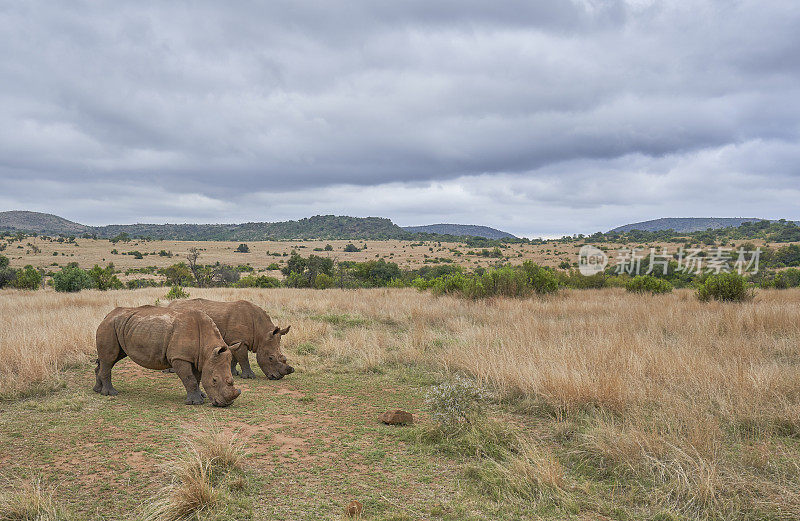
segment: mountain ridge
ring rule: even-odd
[[[730,227],[737,227],[746,222],[755,222],[769,219],[753,218],[728,218],[706,217],[690,217],[686,218],[678,217],[673,218],[661,218],[623,225],[610,230],[610,232],[627,232],[632,230],[651,231],[661,231],[671,229],[680,233],[687,233]]]
[[[480,225],[471,225],[459,224],[442,223],[438,224],[413,226],[407,226],[401,227],[405,230],[414,233],[434,233],[443,235],[466,236],[473,236],[482,237],[490,239],[516,238],[514,235],[494,228]]]
[[[446,226],[459,233],[450,235],[496,238],[515,236],[492,228],[474,225],[435,225],[416,227],[421,230],[414,231],[398,226],[389,219],[381,217],[361,217],[318,215],[297,220],[270,222],[251,222],[235,224],[150,224],[146,223],[128,224],[112,224],[100,226],[90,226],[68,220],[54,214],[17,210],[0,212],[0,231],[20,231],[54,235],[80,235],[87,234],[103,238],[111,238],[124,233],[132,237],[148,237],[175,240],[229,240],[234,241],[292,239],[308,240],[316,239],[414,239],[420,234],[443,234],[439,232],[427,231],[429,227]]]

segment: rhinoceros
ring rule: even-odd
[[[127,356],[142,367],[157,370],[172,367],[180,378],[187,391],[186,405],[202,404],[206,395],[198,388],[201,382],[214,406],[229,406],[242,392],[234,387],[231,369],[232,354],[239,350],[240,344],[227,345],[211,318],[200,310],[181,310],[152,306],[143,306],[130,308],[119,307],[110,312],[99,325],[96,334],[97,359],[95,392],[111,396],[119,394],[111,384],[111,369],[117,362]]]
[[[182,310],[193,309],[201,310],[209,315],[214,321],[226,342],[241,342],[244,348],[234,353],[231,369],[233,375],[239,375],[235,365],[240,364],[242,378],[254,378],[255,374],[251,369],[248,357],[248,350],[256,353],[256,361],[266,376],[272,380],[276,380],[294,372],[294,368],[287,364],[287,360],[281,351],[280,342],[282,336],[288,334],[291,325],[282,329],[274,325],[269,316],[264,310],[248,301],[221,302],[198,298],[189,300],[177,301],[170,304],[169,308]]]

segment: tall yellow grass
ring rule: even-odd
[[[353,291],[277,289],[190,289],[192,296],[223,300],[248,299],[267,310],[277,324],[293,324],[292,333],[285,338],[287,349],[310,341],[323,353],[348,359],[358,367],[368,368],[386,362],[425,362],[471,373],[486,384],[506,393],[532,396],[563,411],[594,406],[616,413],[637,408],[652,408],[654,414],[683,412],[690,424],[699,408],[713,408],[718,416],[757,423],[768,417],[786,429],[799,424],[800,380],[800,291],[762,291],[754,302],[740,304],[700,303],[687,290],[660,297],[634,295],[617,290],[569,291],[553,298],[522,300],[503,299],[481,302],[436,297],[413,290],[383,289]],[[151,288],[134,291],[86,291],[76,294],[6,290],[0,292],[0,387],[5,394],[57,374],[62,365],[94,358],[94,331],[104,315],[114,307],[151,304],[164,295],[165,289]]]
[[[506,397],[518,397],[521,405],[559,420],[590,413],[592,420],[573,445],[582,457],[600,461],[600,465],[645,477],[658,486],[668,507],[691,512],[722,512],[737,508],[736,497],[747,496],[768,510],[800,515],[800,464],[789,465],[791,449],[781,443],[734,449],[742,439],[800,438],[800,290],[760,291],[755,301],[740,304],[700,303],[688,289],[662,296],[633,295],[620,290],[569,291],[544,299],[473,302],[446,297],[438,298],[409,289],[340,290],[258,289],[190,289],[192,296],[224,300],[247,299],[268,310],[276,324],[293,326],[283,345],[293,364],[301,368],[317,354],[363,370],[393,362],[427,364],[440,370],[465,371]],[[58,375],[65,364],[94,360],[94,331],[104,315],[114,307],[151,304],[166,293],[162,287],[141,290],[60,294],[49,291],[0,291],[0,394],[11,396]],[[782,461],[780,475],[768,469]],[[87,373],[87,388],[93,384],[93,374]]]

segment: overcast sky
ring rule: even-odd
[[[0,12],[0,210],[24,209],[51,212],[82,223],[275,221],[324,214],[388,217],[402,226],[444,222],[487,225],[530,237],[592,232],[650,218],[689,216],[800,218],[800,3],[796,0],[670,0],[446,1],[418,0],[310,2],[274,2],[2,2]]]

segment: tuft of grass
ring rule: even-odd
[[[18,485],[15,490],[12,485],[11,490],[0,493],[0,521],[69,521],[75,518],[63,508],[57,505],[53,498],[52,493],[44,490],[39,480]]]
[[[312,319],[330,324],[335,326],[344,328],[359,327],[368,324],[367,320],[361,317],[354,316],[347,314],[338,314],[329,313],[325,314],[315,315],[311,317]]]
[[[173,476],[170,484],[164,487],[145,510],[142,517],[146,521],[176,521],[197,517],[218,507],[223,507],[229,502],[226,491],[240,492],[247,486],[241,475],[233,479],[227,484],[227,491],[221,486],[223,479],[229,471],[240,470],[244,453],[236,435],[228,435],[213,425],[187,440],[187,446],[177,458],[165,464],[164,468]]]
[[[312,355],[317,354],[318,348],[314,343],[308,342],[303,342],[296,348],[296,352],[300,355]]]
[[[54,397],[48,400],[33,399],[26,401],[23,405],[26,409],[41,412],[78,411],[82,409],[88,400],[87,396],[83,393],[75,393],[62,397]]]
[[[536,444],[529,440],[518,439],[513,451],[507,451],[501,460],[489,459],[472,466],[467,473],[476,483],[479,490],[497,502],[534,503],[543,503],[556,506],[568,503],[570,486],[565,469],[557,457],[545,446]]]

